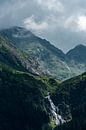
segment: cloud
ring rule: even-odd
[[[75,46],[77,44],[82,44],[82,43],[86,44],[85,42],[86,40],[86,0],[70,0],[72,1],[66,0],[0,0],[0,29],[2,28],[6,28],[12,26],[23,26],[27,28],[37,35],[48,40],[57,47],[58,47],[66,51],[70,48]]]
[[[51,11],[58,12],[63,12],[64,8],[64,7],[60,1],[58,0],[35,0],[37,1],[39,5],[41,5],[43,9],[47,9]]]
[[[67,28],[68,28],[72,31],[77,32],[83,32],[81,31],[86,32],[86,16],[85,15],[81,15],[77,14],[76,16],[75,14],[71,16],[67,18],[67,19],[64,23],[64,27]]]
[[[78,19],[77,25],[78,23],[78,27],[81,31],[85,31],[86,33],[86,16],[80,16]]]
[[[40,32],[47,29],[48,27],[48,23],[44,21],[42,22],[36,22],[36,19],[34,15],[31,16],[31,17],[24,19],[24,25],[27,29],[35,31]]]
[[[77,30],[78,28],[77,29],[78,16],[77,15],[74,15],[70,16],[65,20],[64,25],[65,28],[70,29],[70,30],[75,32],[79,30]]]
[[[17,25],[15,24],[20,25],[17,23],[21,22],[19,21],[21,18],[22,17],[24,17],[22,11],[25,9],[26,5],[27,2],[24,2],[24,0],[17,0],[19,1],[13,0],[6,0],[8,1],[3,0],[3,1],[0,5],[0,28],[6,28],[7,27]],[[21,15],[22,12],[22,16]]]

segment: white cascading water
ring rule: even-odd
[[[58,114],[59,108],[55,106],[53,102],[50,97],[50,96],[49,92],[47,97],[46,97],[48,100],[50,104],[51,108],[51,112],[53,116],[55,119],[55,121],[56,125],[60,125],[66,122],[62,117],[62,116]]]

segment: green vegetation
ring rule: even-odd
[[[22,56],[23,58],[22,54],[23,53],[21,53],[11,44],[5,39],[4,38],[0,36],[0,62],[5,64],[16,69],[21,70],[25,70],[24,65],[23,67],[21,60],[20,61],[20,57],[22,60],[25,59],[25,58],[22,59]]]
[[[8,67],[6,71],[6,69],[0,67],[0,130],[20,130],[18,129],[24,130],[31,129],[40,130],[44,124],[48,122],[48,114],[45,106],[46,106],[45,100],[44,96],[45,96],[44,94],[46,90],[46,85],[39,80],[36,79],[29,75],[29,74],[18,72],[11,70],[9,72]]]
[[[60,127],[55,129],[56,130],[74,130],[76,129],[81,130],[85,130],[86,128],[86,73],[83,74],[77,77],[71,79],[62,83],[58,88],[55,95],[53,96],[52,97],[52,98],[56,105],[61,104],[65,104],[69,105],[71,114],[72,114],[72,119],[69,123],[65,124],[64,125]]]
[[[41,80],[45,85],[46,83],[47,88],[47,92],[55,93],[56,90],[61,82],[62,81],[59,81],[53,78],[54,77],[46,76],[38,76],[37,79]]]
[[[86,130],[86,73],[66,81],[62,82],[56,79],[63,79],[71,77],[70,73],[78,70],[78,74],[82,72],[81,68],[85,68],[86,65],[75,63],[70,62],[68,67],[65,61],[65,54],[60,50],[56,48],[47,41],[43,39],[37,37],[29,31],[23,31],[23,28],[14,27],[14,28],[6,30],[0,32],[0,130],[76,130],[74,129],[81,130]],[[55,121],[51,120],[52,116],[51,107],[49,101],[46,97],[49,91],[50,93],[50,98],[54,103],[57,107],[58,105],[59,113],[67,122],[56,127]],[[86,58],[84,53],[84,57],[79,59],[75,58],[75,55],[73,58],[80,60]],[[82,48],[84,47],[79,46],[78,49]],[[22,34],[21,32],[22,29]]]

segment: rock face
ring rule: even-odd
[[[65,116],[64,120],[65,119],[68,119],[68,122],[63,125],[63,126],[58,129],[61,130],[73,130],[77,129],[80,130],[85,130],[86,128],[86,110],[85,112],[86,108],[86,73],[83,74],[77,77],[71,79],[62,83],[58,88],[55,94],[55,95],[52,96],[52,99],[56,107],[58,105],[60,110],[62,111]],[[66,108],[68,108],[66,112],[65,111]],[[59,105],[60,103],[60,107]]]
[[[9,43],[8,39],[4,38],[5,37],[0,36],[0,63],[4,64],[3,63],[13,68],[18,70],[27,71],[34,74],[40,75],[40,72],[42,75],[42,71],[37,67],[39,66],[37,62],[38,61],[34,61],[36,60],[31,58],[32,57],[27,57],[27,55],[22,52],[17,48],[10,42]]]
[[[28,59],[32,59],[31,60],[32,65],[34,65],[34,68],[37,73],[40,74],[50,75],[58,79],[63,80],[67,79],[80,74],[86,71],[86,60],[85,62],[86,56],[86,47],[81,45],[78,46],[72,50],[71,50],[66,54],[65,54],[59,49],[52,45],[51,43],[44,39],[39,38],[29,31],[21,27],[13,27],[8,29],[2,30],[1,29],[0,34],[9,41],[17,48],[25,54],[23,55],[27,55]],[[27,65],[26,67],[28,67]],[[33,62],[34,61],[36,62]]]

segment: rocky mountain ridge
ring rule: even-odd
[[[30,58],[34,60],[32,61],[36,61],[31,63],[33,64],[35,63],[38,65],[36,66],[35,67],[35,72],[37,68],[38,69],[37,72],[41,74],[44,73],[45,74],[50,75],[57,79],[62,80],[64,80],[80,74],[85,72],[86,70],[86,64],[85,57],[86,47],[82,45],[80,46],[75,47],[72,51],[71,49],[67,54],[65,54],[59,49],[54,46],[48,41],[39,37],[35,36],[32,32],[29,31],[24,28],[20,27],[11,27],[13,28],[5,29],[0,31],[0,35],[5,38],[26,55],[27,55],[28,59]],[[42,70],[42,73],[41,72]]]

